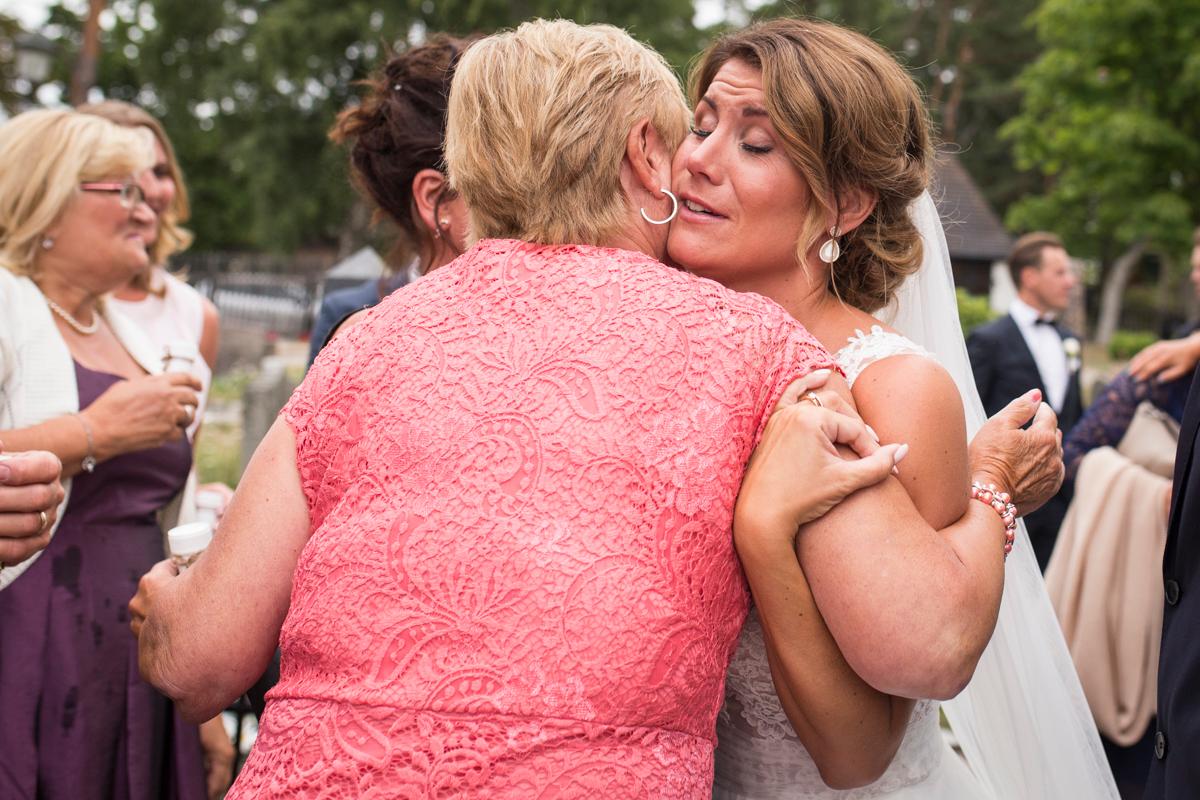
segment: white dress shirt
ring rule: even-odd
[[[1070,372],[1062,337],[1053,325],[1037,324],[1040,313],[1017,297],[1013,299],[1009,312],[1021,333],[1034,359],[1046,391],[1046,400],[1057,413],[1061,413],[1069,384]]]

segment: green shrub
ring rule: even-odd
[[[958,287],[956,291],[959,317],[964,336],[969,334],[973,329],[995,318],[997,314],[993,312],[986,297],[968,293],[965,289]]]
[[[1113,335],[1108,346],[1108,354],[1115,360],[1126,360],[1131,358],[1144,348],[1157,341],[1158,337],[1154,333],[1147,331],[1137,331],[1117,330]]]

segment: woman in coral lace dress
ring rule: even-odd
[[[661,59],[617,29],[535,22],[472,46],[460,61],[451,103],[447,158],[454,183],[473,210],[478,243],[459,259],[389,297],[324,350],[254,457],[209,551],[184,575],[160,582],[141,637],[144,671],[196,719],[210,715],[253,682],[280,639],[282,680],[269,696],[259,739],[230,797],[529,797],[702,798],[710,792],[714,725],[728,660],[748,603],[729,530],[738,483],[758,432],[791,379],[831,365],[828,356],[787,314],[763,298],[735,293],[661,264],[666,228],[645,221],[669,216],[670,153],[686,132],[686,110],[673,75]],[[828,476],[795,492],[789,513],[826,508],[849,491],[889,473],[896,448],[875,448],[858,422],[806,404],[789,407],[788,419],[817,419],[803,434],[804,467]],[[852,440],[869,458],[845,463],[829,440]]]

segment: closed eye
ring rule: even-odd
[[[697,127],[693,125],[694,126],[690,126],[690,133],[700,138],[706,138],[713,132],[710,130],[704,130]]]

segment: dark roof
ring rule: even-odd
[[[935,164],[932,193],[944,226],[948,246],[952,259],[964,259],[994,261],[1005,259],[1011,248],[1013,240],[955,154],[941,153]]]

